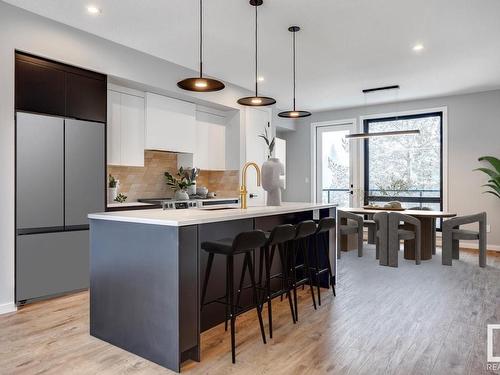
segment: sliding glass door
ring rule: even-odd
[[[415,115],[370,119],[364,120],[364,131],[368,133],[416,129],[420,130],[420,135],[413,135],[389,137],[374,137],[366,140],[364,146],[364,175],[365,204],[382,204],[389,201],[399,200],[405,208],[414,208],[438,210],[443,210],[443,129],[442,112]]]

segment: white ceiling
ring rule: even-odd
[[[264,6],[260,7],[260,72],[266,79],[261,85],[262,93],[277,98],[279,108],[287,108],[291,102],[291,37],[287,29],[292,23],[301,26],[303,30],[297,35],[298,67],[298,108],[309,110],[322,110],[398,100],[404,100],[500,88],[500,0],[265,0]],[[7,2],[47,17],[184,66],[197,69],[198,23],[198,0],[8,0]],[[253,9],[246,0],[205,0],[205,51],[204,62],[206,73],[247,88],[253,88]],[[401,85],[400,91],[365,97],[361,89],[393,84]],[[100,16],[91,16],[85,11],[88,4],[95,4],[103,10]],[[426,47],[417,54],[411,48],[418,42]]]

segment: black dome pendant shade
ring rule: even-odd
[[[250,106],[268,106],[276,103],[276,100],[270,97],[264,97],[258,95],[258,10],[258,6],[263,5],[263,0],[250,0],[249,4],[255,7],[255,96],[241,98],[237,101],[239,105]]]
[[[203,5],[202,0],[200,0],[200,52],[199,50],[200,57],[200,77],[187,78],[177,83],[177,86],[182,89],[189,91],[202,92],[208,92],[219,91],[225,88],[224,83],[218,80],[209,78],[203,77],[203,64],[202,60],[203,48]]]
[[[293,110],[289,111],[280,112],[277,116],[284,118],[301,118],[311,116],[311,113],[307,111],[300,111],[296,110],[296,51],[295,53],[296,47],[296,41],[295,34],[300,30],[300,26],[292,26],[287,29],[293,33]]]

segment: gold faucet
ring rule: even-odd
[[[242,169],[242,180],[240,190],[240,207],[243,209],[247,209],[247,195],[248,193],[246,185],[246,179],[247,171],[250,166],[252,166],[256,169],[257,177],[257,186],[261,186],[261,175],[259,166],[254,162],[246,162]]]

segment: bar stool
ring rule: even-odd
[[[267,302],[268,308],[269,332],[271,338],[273,337],[272,322],[272,306],[271,302],[274,297],[286,295],[288,299],[293,323],[296,323],[289,282],[289,277],[287,271],[288,267],[287,252],[287,246],[291,240],[295,239],[295,226],[288,224],[275,226],[272,231],[266,233],[267,240],[265,245],[261,250],[259,260],[259,286],[262,286],[262,275],[265,266],[265,287],[263,288],[265,292],[264,297]],[[271,276],[271,269],[273,262],[276,249],[278,250],[282,272],[276,275]],[[271,280],[274,278],[281,278],[281,289],[276,291],[271,290]],[[240,290],[242,289],[243,281],[243,277],[240,281]]]
[[[234,239],[228,238],[212,241],[206,241],[201,244],[201,248],[209,253],[208,261],[202,290],[201,305],[201,310],[206,305],[210,303],[217,302],[222,303],[229,307],[230,311],[231,339],[232,363],[235,363],[235,320],[237,316],[249,310],[241,308],[234,303],[234,256],[240,254],[244,254],[244,260],[242,272],[243,278],[247,268],[250,275],[251,282],[251,286],[253,293],[254,302],[259,322],[262,338],[265,345],[266,340],[261,312],[261,306],[259,305],[254,273],[254,267],[251,255],[255,248],[260,248],[264,246],[267,240],[264,232],[260,230],[255,230],[238,234]],[[205,303],[206,291],[215,254],[226,256],[226,294],[224,297]]]
[[[314,273],[316,281],[318,296],[318,303],[321,307],[321,298],[320,275],[327,272],[328,273],[329,287],[332,286],[333,295],[336,296],[335,286],[334,281],[329,254],[329,243],[327,238],[327,234],[330,230],[335,228],[336,224],[334,217],[325,217],[320,220],[315,231],[313,241],[313,251],[315,260]],[[320,239],[323,243],[322,249],[326,258],[326,267],[321,268],[320,257]]]
[[[298,321],[298,312],[297,287],[302,285],[309,284],[313,305],[315,310],[317,309],[314,290],[312,281],[307,244],[308,240],[316,231],[316,223],[312,220],[306,220],[297,224],[294,239],[292,243],[290,254],[290,270],[291,288],[293,289],[293,293],[295,313],[295,320]],[[303,257],[303,263],[297,265],[297,256],[300,252]],[[297,271],[302,269],[303,273],[301,280],[297,280]]]

